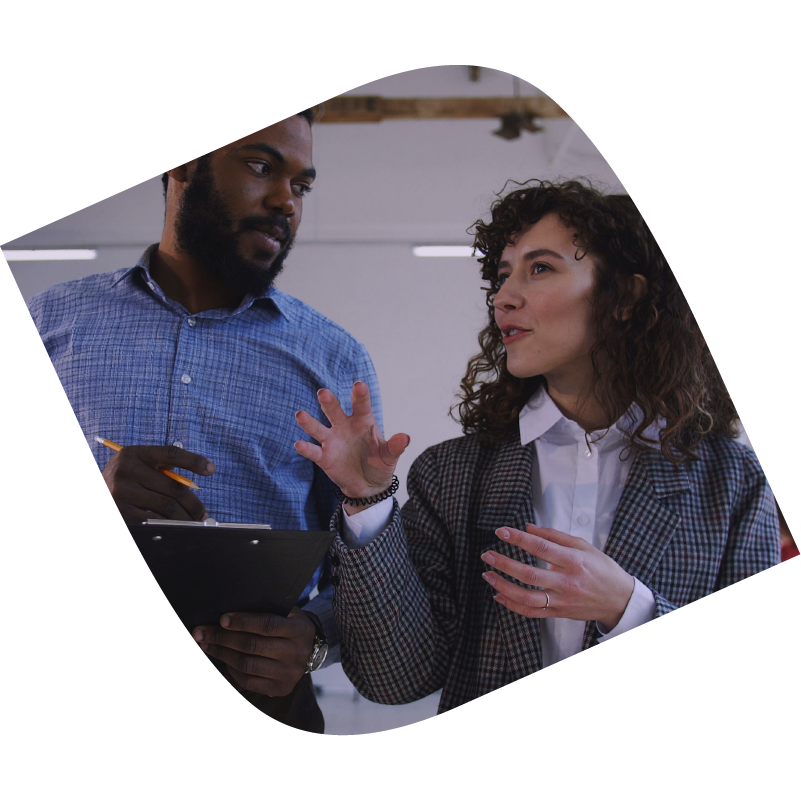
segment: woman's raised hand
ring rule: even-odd
[[[364,498],[381,493],[390,486],[397,462],[410,442],[408,435],[399,433],[385,441],[373,414],[368,386],[363,382],[355,382],[351,397],[352,415],[347,415],[330,389],[322,389],[317,393],[321,408],[331,425],[327,427],[305,411],[296,412],[296,419],[301,428],[317,441],[319,445],[304,441],[295,442],[296,451],[319,466],[347,497]]]

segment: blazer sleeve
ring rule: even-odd
[[[729,480],[734,482],[737,488],[727,506],[728,516],[727,523],[728,529],[715,585],[704,594],[729,586],[779,563],[780,559],[780,543],[778,515],[774,497],[759,463],[752,451],[738,446],[739,460],[737,472],[729,476]],[[654,591],[657,617],[671,611],[680,606]],[[713,504],[709,501],[710,515]],[[727,467],[731,468],[730,456]]]
[[[441,688],[447,674],[456,628],[456,609],[453,586],[453,547],[448,528],[437,509],[437,474],[432,457],[426,453],[417,460],[410,471],[407,483],[410,497],[401,514],[396,502],[389,527],[364,548],[349,550],[338,536],[332,549],[332,578],[335,588],[334,604],[337,623],[341,636],[341,660],[345,673],[362,695],[378,703],[401,704],[420,699]],[[341,508],[333,518],[336,530],[342,525]]]

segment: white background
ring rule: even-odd
[[[477,63],[519,75],[561,103],[606,157],[654,230],[693,307],[791,528],[801,532],[792,413],[796,407],[797,167],[792,26],[777,2],[755,8],[675,3],[664,11],[626,3],[563,6],[408,3],[397,6],[351,3],[323,6],[137,4],[135,11],[79,2],[4,14],[0,242],[12,240],[199,154],[343,91],[389,74],[431,65]],[[234,697],[185,638],[132,550],[7,268],[0,271],[3,402],[5,429],[3,558],[5,770],[12,797],[160,797],[312,794],[335,798],[427,794],[529,794],[716,797],[791,797],[797,739],[797,590],[801,559],[790,562],[433,721],[360,739],[314,737],[280,727]]]

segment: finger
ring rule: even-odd
[[[323,452],[321,446],[302,440],[293,443],[297,452],[302,456],[317,464],[323,457]]]
[[[156,469],[163,467],[178,467],[202,475],[212,475],[216,469],[214,463],[202,455],[172,445],[170,446],[130,446],[129,449],[143,462]]]
[[[332,429],[324,425],[305,411],[300,411],[295,414],[296,421],[301,428],[310,436],[319,442],[323,442]]]
[[[249,691],[272,697],[282,697],[288,695],[294,689],[295,683],[288,681],[279,681],[273,678],[259,677],[242,673],[228,665],[226,669],[230,677],[240,689]]]
[[[200,626],[193,629],[192,636],[197,642],[207,645],[225,648],[242,653],[282,662],[287,662],[294,658],[294,648],[291,642],[285,638],[275,637],[267,637],[247,632],[228,631],[218,626]]]
[[[322,410],[333,427],[333,425],[347,421],[348,417],[345,413],[335,395],[329,390],[324,388],[318,391],[317,396]]]
[[[115,499],[126,501],[142,509],[149,509],[173,520],[202,520],[206,513],[204,504],[193,491],[146,465],[141,464],[141,469],[133,471],[132,475],[122,482],[115,492]]]
[[[393,436],[381,446],[381,451],[382,458],[388,464],[395,464],[408,446],[410,442],[410,437],[406,434],[400,433]]]
[[[511,611],[529,618],[535,618],[539,619],[553,617],[557,617],[553,613],[550,608],[536,608],[519,603],[501,594],[494,596],[494,600],[507,608]]]
[[[548,588],[555,588],[561,577],[554,571],[536,567],[499,554],[493,551],[487,551],[481,555],[481,559],[487,564],[527,585]]]
[[[303,626],[298,617],[286,618],[279,615],[268,613],[227,613],[220,618],[220,625],[230,631],[248,632],[268,637],[294,638],[302,630]],[[304,616],[309,626],[313,624]]]
[[[240,674],[282,681],[290,680],[297,676],[279,661],[242,653],[214,643],[200,642],[200,647],[207,655],[222,662],[240,673]]]
[[[510,600],[520,606],[532,609],[539,609],[545,611],[550,611],[553,605],[552,597],[539,589],[525,589],[509,582],[495,573],[488,572],[483,574],[483,578],[502,596]]]
[[[372,415],[372,408],[369,387],[365,382],[356,381],[353,386],[351,397],[352,412],[354,416],[365,416]]]
[[[525,532],[509,527],[504,527],[497,530],[496,534],[499,538],[552,565],[563,566],[569,563],[569,551],[566,547],[548,540],[536,534]]]
[[[538,527],[530,523],[526,523],[526,532],[564,547],[585,550],[588,543],[583,539],[579,537],[573,536],[555,529]]]

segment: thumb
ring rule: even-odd
[[[373,426],[373,431],[374,441],[378,446],[379,455],[382,461],[388,465],[394,466],[398,459],[405,450],[410,441],[410,437],[405,434],[396,434],[387,441],[379,437],[378,426]]]

